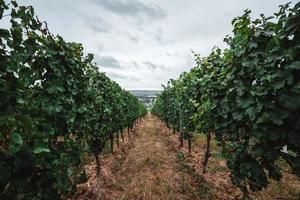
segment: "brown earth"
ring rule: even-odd
[[[203,175],[201,173],[202,162],[205,146],[205,142],[204,138],[194,138],[192,153],[188,153],[186,143],[182,149],[179,149],[178,134],[174,134],[156,117],[148,113],[135,128],[129,138],[126,133],[125,141],[121,143],[119,147],[116,146],[114,152],[101,157],[101,174],[100,178],[96,178],[95,167],[95,161],[90,157],[86,167],[88,182],[78,185],[77,192],[70,200],[85,199],[124,200],[168,200],[209,199],[240,199],[242,195],[239,189],[232,185],[229,178],[230,172],[226,166],[225,160],[220,157],[219,150],[215,144],[213,144],[213,155],[209,162],[207,174]],[[284,173],[284,179],[280,183],[272,182],[269,188],[263,191],[251,194],[253,199],[300,199],[300,182],[298,178],[288,173]]]

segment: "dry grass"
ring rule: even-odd
[[[205,136],[197,135],[193,140],[193,148],[192,153],[188,153],[187,144],[185,142],[183,148],[179,149],[178,134],[174,135],[171,130],[168,130],[160,121],[160,127],[173,151],[182,152],[186,158],[184,159],[185,170],[193,174],[194,179],[199,179],[198,176],[202,178],[203,182],[198,182],[196,188],[203,191],[197,194],[201,196],[201,199],[241,199],[242,195],[241,191],[230,182],[230,172],[226,165],[226,160],[222,156],[220,149],[217,145],[216,141],[212,141],[212,152],[213,154],[209,161],[207,174],[201,176],[202,168],[202,162],[206,143]],[[259,192],[250,194],[253,199],[262,200],[300,200],[300,179],[294,175],[291,174],[285,162],[280,163],[283,169],[283,178],[279,183],[271,179],[269,187]],[[209,189],[202,190],[207,187],[209,187]],[[205,183],[205,187],[203,187],[204,181]]]
[[[79,185],[76,195],[69,199],[81,199],[122,200],[183,200],[194,199],[192,200],[215,199],[225,200],[234,199],[240,199],[242,195],[241,191],[230,182],[230,172],[215,141],[212,144],[213,155],[208,164],[208,174],[202,175],[202,163],[206,141],[204,137],[200,135],[193,139],[193,148],[192,153],[188,153],[187,144],[185,140],[183,148],[179,148],[178,134],[174,135],[171,131],[166,128],[163,123],[153,116],[147,115],[135,129],[135,134],[130,138],[126,135],[124,143],[121,143],[120,148],[116,147],[114,153],[102,156],[101,161],[102,166],[100,179],[96,179],[94,162],[91,158],[86,166],[86,170],[88,178],[87,182]],[[251,194],[253,199],[266,200],[280,199],[293,200],[300,199],[300,179],[290,174],[287,168],[283,174],[284,178],[281,182],[272,181],[268,188],[259,192]],[[282,167],[286,167],[283,162]]]
[[[189,176],[177,169],[175,156],[175,152],[169,149],[169,146],[160,129],[158,120],[148,114],[135,129],[135,133],[134,137],[128,139],[126,134],[126,139],[125,143],[121,145],[121,148],[116,148],[114,154],[100,158],[102,166],[100,179],[97,181],[95,174],[95,164],[93,160],[85,167],[88,175],[88,182],[83,184],[78,185],[78,192],[72,199],[94,199],[127,200],[131,199],[138,200],[180,200],[190,199],[191,195],[184,190],[185,178],[189,178]]]

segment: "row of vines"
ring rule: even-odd
[[[288,4],[280,7],[279,11],[272,17],[266,17],[262,14],[259,19],[251,20],[249,9],[240,17],[235,18],[232,22],[233,28],[233,36],[227,36],[224,40],[228,45],[228,49],[222,50],[214,48],[208,57],[201,57],[195,53],[196,66],[189,72],[185,72],[176,80],[171,79],[157,99],[153,107],[152,112],[163,120],[168,127],[180,132],[181,146],[184,139],[189,140],[189,147],[193,134],[205,134],[207,139],[207,146],[203,165],[203,173],[206,173],[206,166],[211,155],[210,143],[212,138],[216,139],[227,161],[233,183],[242,188],[246,195],[249,188],[253,191],[260,190],[268,185],[271,178],[279,181],[282,177],[282,171],[277,162],[280,158],[285,160],[295,175],[300,176],[300,2],[293,7]],[[287,145],[288,152],[281,151]]]
[[[34,14],[32,6],[19,6],[15,1],[7,2],[0,0],[0,20],[6,20],[11,26],[7,28],[0,28],[0,199],[60,199],[76,190],[76,185],[84,174],[84,157],[90,154],[94,155],[97,163],[97,173],[100,173],[100,162],[99,157],[107,141],[119,140],[119,133],[123,137],[123,129],[131,131],[135,123],[147,112],[144,106],[131,94],[123,89],[99,70],[93,59],[93,54],[84,55],[82,44],[67,42],[61,37],[52,35],[49,31],[46,22],[41,22]]]

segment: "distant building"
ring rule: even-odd
[[[159,90],[131,90],[130,92],[135,96],[145,105],[148,110],[150,110],[151,109],[156,98],[157,94],[161,93],[160,92]]]

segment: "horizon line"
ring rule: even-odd
[[[124,88],[129,91],[136,90],[149,90],[147,91],[154,90],[161,91],[163,89],[134,89]]]

